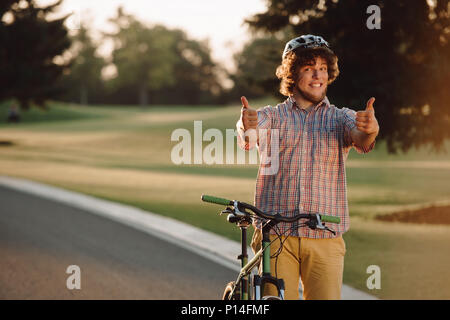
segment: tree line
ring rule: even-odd
[[[68,16],[52,20],[47,17],[61,5],[62,0],[44,7],[39,7],[35,0],[5,0],[0,3],[0,84],[0,100],[15,99],[23,110],[33,105],[44,107],[47,100],[54,99],[84,104],[137,104],[141,105],[166,104],[196,105],[203,104],[224,104],[230,100],[231,90],[223,85],[224,80],[229,79],[231,74],[211,58],[211,50],[207,41],[201,41],[190,38],[186,32],[180,29],[171,29],[163,25],[148,26],[120,8],[110,22],[116,31],[109,33],[103,33],[101,39],[93,40],[90,28],[82,23],[73,35],[64,24]],[[111,41],[113,48],[109,57],[104,57],[97,52],[102,41]]]
[[[47,17],[63,1],[44,7],[38,7],[35,0],[1,0],[0,8],[0,100],[14,98],[24,110],[33,104],[44,106],[47,99],[55,99],[85,104],[177,104],[181,105],[222,104],[239,101],[241,94],[251,99],[271,95],[283,98],[278,92],[279,84],[274,71],[281,60],[281,53],[287,40],[302,34],[319,34],[328,41],[339,58],[340,76],[329,88],[328,95],[334,104],[340,107],[345,106],[358,110],[371,95],[376,97],[375,109],[381,126],[379,138],[387,141],[389,151],[408,150],[430,142],[437,150],[450,135],[450,89],[450,6],[448,0],[391,1],[387,0],[338,0],[305,1],[269,0],[266,11],[247,18],[245,22],[253,31],[253,37],[234,57],[237,70],[231,73],[214,61],[207,42],[192,39],[182,30],[168,28],[162,25],[148,26],[120,9],[110,21],[115,27],[115,31],[104,35],[100,41],[107,40],[114,44],[109,58],[98,55],[99,40],[94,41],[89,29],[82,25],[75,35],[69,35],[64,23],[68,16],[52,20]],[[367,7],[376,5],[380,10],[380,28],[375,30],[366,27]],[[224,78],[233,82],[232,88],[224,87]],[[104,73],[113,70],[110,75]]]
[[[149,105],[150,104],[180,104],[193,105],[209,103],[219,103],[224,89],[221,84],[220,77],[224,70],[212,60],[210,49],[206,42],[190,39],[184,31],[179,29],[170,29],[162,25],[147,26],[119,8],[115,17],[109,20],[117,31],[103,35],[103,40],[109,40],[114,44],[110,59],[99,56],[97,52],[97,45],[91,37],[88,29],[82,25],[72,40],[71,52],[73,56],[70,72],[63,79],[67,90],[64,99],[75,101],[85,104],[89,103],[108,103]],[[102,75],[102,71],[108,64],[114,67],[114,75],[106,81]]]

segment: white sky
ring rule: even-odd
[[[200,40],[209,39],[213,59],[228,68],[232,68],[232,54],[240,49],[249,36],[247,27],[242,24],[244,19],[256,13],[265,11],[265,0],[125,0],[64,0],[60,10],[64,13],[72,12],[76,13],[67,21],[69,29],[77,25],[77,18],[84,22],[87,21],[89,26],[97,31],[110,31],[111,29],[108,25],[108,18],[115,16],[117,7],[121,5],[126,13],[132,14],[144,23],[153,24],[159,23],[169,27],[176,27],[185,30],[190,38]],[[54,3],[56,0],[39,0],[38,3],[43,4]],[[104,47],[102,51],[108,51]]]

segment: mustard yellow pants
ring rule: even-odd
[[[286,241],[286,237],[281,238],[284,242],[282,251],[277,258],[271,258],[271,272],[272,276],[283,279],[285,286],[285,300],[298,300],[300,279],[303,286],[303,299],[308,300],[337,300],[341,299],[341,293],[345,251],[345,243],[342,236],[328,239],[321,239],[303,238],[290,236]],[[262,234],[261,230],[255,229],[252,239],[251,247],[255,253],[261,248],[261,242]],[[277,290],[274,285],[267,284],[264,289],[264,295],[278,295]],[[280,240],[275,240],[271,245],[271,256],[273,256],[280,246]],[[271,240],[275,239],[276,235],[271,235]],[[260,264],[260,273],[263,267]]]

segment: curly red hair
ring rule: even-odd
[[[281,80],[280,89],[280,93],[286,96],[290,96],[292,95],[298,79],[298,70],[303,66],[307,65],[316,60],[317,57],[320,57],[327,61],[328,79],[328,84],[331,84],[337,77],[339,75],[338,60],[337,56],[329,48],[323,47],[316,47],[314,48],[298,48],[288,53],[282,61],[281,65],[278,66],[276,70],[276,76]]]

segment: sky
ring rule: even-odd
[[[233,53],[240,50],[245,42],[249,37],[248,28],[243,25],[243,20],[253,14],[265,11],[265,0],[129,0],[64,0],[60,8],[61,13],[74,13],[67,21],[67,26],[72,29],[76,29],[80,21],[86,22],[95,31],[111,31],[111,27],[108,22],[108,18],[115,16],[118,7],[122,6],[125,12],[134,15],[141,21],[148,24],[162,24],[168,27],[180,28],[186,31],[190,38],[198,40],[209,39],[213,59],[225,66],[229,70],[233,69],[232,57]],[[38,0],[38,4],[44,4],[54,3],[56,0]],[[106,45],[100,48],[103,54],[107,53],[110,48]]]

